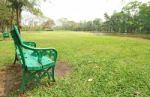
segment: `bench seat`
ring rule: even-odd
[[[54,62],[55,61],[53,61],[46,56],[43,56],[40,64],[38,61],[38,57],[26,54],[25,59],[27,68],[29,69],[27,70],[40,70],[51,67],[55,65]]]
[[[26,61],[25,65],[26,65],[28,70],[38,70],[45,69],[51,67],[55,65],[55,62],[47,57],[48,56],[42,56],[41,63],[38,62],[38,56],[35,56],[33,51],[29,50],[24,50],[23,54],[24,52],[25,63]],[[21,58],[20,55],[18,48],[17,51],[16,51],[19,58]]]

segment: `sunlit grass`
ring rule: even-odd
[[[72,67],[72,73],[64,78],[59,80],[57,80],[56,84],[51,87],[43,87],[35,88],[25,93],[26,97],[54,97],[52,96],[61,97],[132,97],[138,95],[141,97],[149,97],[150,95],[150,40],[143,39],[137,38],[117,37],[113,36],[97,36],[91,33],[67,32],[63,31],[63,32],[52,31],[54,32],[28,33],[23,33],[22,35],[26,40],[35,41],[38,45],[38,47],[55,47],[58,51],[59,57],[58,59],[64,62]],[[14,56],[14,48],[13,43],[10,39],[5,41],[0,41],[0,66],[2,67],[12,63]],[[14,94],[10,96],[15,96]]]

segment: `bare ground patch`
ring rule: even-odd
[[[17,64],[14,64],[10,65],[5,69],[0,70],[0,97],[6,97],[10,92],[11,91],[17,89],[18,89],[19,85],[20,85],[21,79],[22,74],[21,69],[22,68],[21,65]],[[56,75],[56,78],[59,79],[66,76],[67,75],[71,72],[71,67],[68,66],[64,63],[60,61],[58,61],[56,67],[55,71]]]

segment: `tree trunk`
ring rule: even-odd
[[[4,20],[2,20],[2,32],[4,32],[4,24],[5,26]]]
[[[14,13],[13,15],[14,10],[12,8],[11,13],[11,18],[10,25],[10,29],[12,29],[13,22],[14,18]]]
[[[20,31],[21,27],[21,9],[17,8],[16,9],[16,13],[17,17],[16,15],[17,22],[19,33],[21,33],[21,29]]]

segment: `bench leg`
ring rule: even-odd
[[[17,54],[15,54],[15,58],[13,64],[16,64],[17,59],[18,61]]]
[[[50,70],[52,71],[49,71],[49,68],[47,71],[48,78],[50,81],[52,77],[52,81],[55,82],[55,76],[54,71],[55,67],[52,67]]]
[[[51,75],[52,77],[52,81],[55,82],[55,72],[54,71],[55,67],[52,67],[52,71]]]
[[[22,76],[22,80],[21,85],[19,91],[22,92],[24,91],[27,83],[26,78],[26,74],[24,69],[22,72],[23,73]]]

